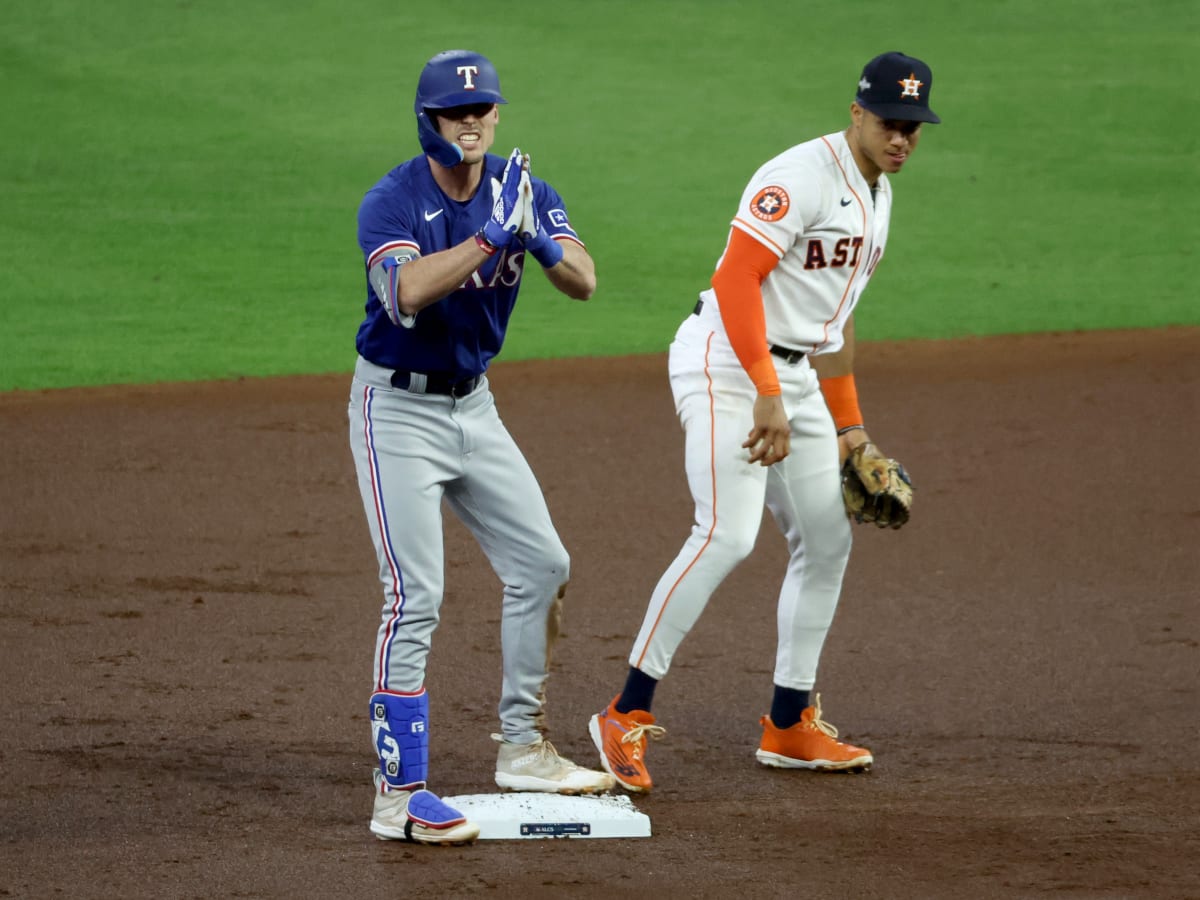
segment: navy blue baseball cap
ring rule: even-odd
[[[940,123],[940,117],[928,107],[932,84],[932,73],[928,65],[920,60],[898,51],[891,51],[875,57],[866,64],[859,80],[855,103],[884,119]]]

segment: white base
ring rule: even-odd
[[[479,839],[527,839],[561,837],[578,838],[618,838],[649,837],[651,833],[649,816],[637,811],[628,797],[623,795],[573,796],[534,792],[497,793],[443,797],[444,802],[463,813],[468,819],[480,826]]]

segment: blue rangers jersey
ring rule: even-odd
[[[357,333],[356,345],[359,355],[382,367],[446,376],[457,381],[482,374],[500,350],[520,286],[526,253],[518,242],[492,256],[458,289],[427,307],[401,327],[392,322],[367,278],[366,316]],[[358,213],[358,238],[365,260],[364,274],[387,256],[427,255],[451,248],[471,238],[489,217],[507,159],[487,153],[480,185],[472,199],[461,202],[448,198],[435,183],[426,156],[418,156],[394,168],[366,193]],[[530,176],[540,224],[555,240],[570,239],[582,244],[570,225],[562,198],[548,183]]]

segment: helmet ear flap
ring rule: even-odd
[[[462,149],[456,144],[445,139],[439,132],[425,111],[421,110],[417,113],[418,133],[420,145],[427,155],[440,165],[446,168],[452,168],[461,162],[464,157]]]

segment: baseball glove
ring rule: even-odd
[[[847,512],[859,523],[875,523],[878,527],[898,529],[908,521],[912,503],[913,488],[911,480],[903,467],[897,460],[881,456],[873,443],[868,442],[858,446],[850,453],[842,467],[842,493]]]

